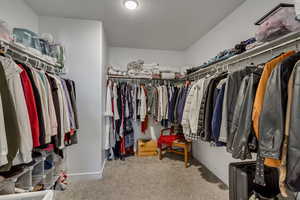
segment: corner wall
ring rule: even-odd
[[[23,1],[25,0],[1,0],[0,13],[0,19],[5,21],[9,24],[11,28],[17,27],[19,28],[23,28],[31,30],[36,33],[40,32],[39,31],[39,20],[38,15]]]
[[[244,40],[254,36],[256,29],[254,22],[257,20],[280,3],[287,2],[293,2],[293,0],[284,1],[280,0],[247,0],[231,14],[227,17],[197,42],[185,51],[185,60],[188,65],[200,65],[204,62],[213,57],[219,52],[225,49],[235,47],[233,46],[243,40]],[[216,175],[225,183],[228,184],[228,166],[230,162],[239,162],[240,160],[233,159],[230,154],[226,152],[225,148],[215,147],[211,147],[210,144],[202,142],[193,143],[193,155],[198,160]]]
[[[74,80],[76,84],[77,96],[77,102],[80,128],[79,132],[79,144],[67,148],[67,160],[68,170],[71,175],[95,175],[100,178],[103,165],[102,150],[102,114],[102,95],[103,81],[102,70],[105,63],[105,53],[102,22],[96,21],[71,19],[47,17],[40,17],[40,28],[41,32],[47,32],[52,34],[57,41],[61,41],[66,49],[66,67],[68,71],[67,77]]]

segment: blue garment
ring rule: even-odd
[[[178,96],[178,91],[180,90],[176,87],[175,86],[174,90],[171,100],[169,103],[169,107],[168,118],[171,123],[174,123],[175,119],[174,118],[174,110],[176,105],[176,101]]]
[[[212,141],[214,141],[215,142],[217,146],[223,146],[223,143],[219,142],[220,131],[222,118],[222,111],[224,95],[225,91],[225,87],[226,83],[224,83],[221,88],[222,89],[215,89],[219,91],[217,91],[215,103],[213,113],[212,122],[211,120],[212,133],[211,138],[212,136]]]
[[[185,87],[182,92],[182,95],[178,103],[177,112],[177,114],[178,118],[177,118],[179,123],[181,123],[183,115],[184,108],[187,97],[188,91],[189,91],[189,87]]]

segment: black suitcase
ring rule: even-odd
[[[243,168],[243,167],[251,165],[255,167],[256,162],[254,161],[250,161],[248,162],[244,162],[230,163],[229,166],[229,199],[232,200],[239,200],[244,199],[246,198],[245,191],[248,191],[248,181],[246,182],[243,181],[245,180],[239,180],[239,178],[237,176],[237,172],[239,168]],[[248,193],[247,196],[248,198]],[[242,177],[244,177],[243,175]],[[239,191],[240,190],[242,191]]]
[[[248,200],[250,196],[254,193],[258,194],[267,198],[272,198],[276,196],[280,192],[279,187],[279,175],[277,169],[268,167],[265,167],[265,176],[266,186],[261,186],[254,183],[253,181],[255,177],[256,162],[247,162],[231,163],[229,169],[229,200]]]

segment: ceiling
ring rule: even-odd
[[[25,0],[28,5],[40,16],[49,16],[73,18],[99,20],[103,21],[105,30],[108,40],[109,46],[150,49],[173,50],[183,50],[187,48],[202,37],[225,17],[231,13],[236,8],[246,0],[139,0],[140,6],[136,11],[126,10],[123,6],[123,0]]]

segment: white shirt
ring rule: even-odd
[[[147,113],[147,106],[146,99],[147,99],[144,88],[142,86],[141,88],[141,105],[140,114],[140,118],[142,122],[145,121]]]
[[[189,119],[188,117],[190,127],[193,134],[196,134],[198,130],[198,122],[201,103],[203,97],[204,79],[200,79],[196,84],[195,82],[195,92],[193,97],[191,101],[191,106],[189,114]]]

